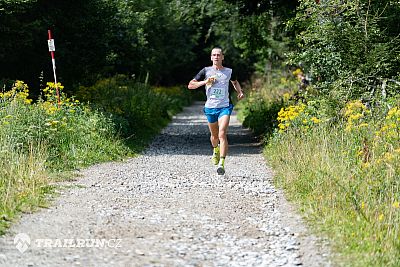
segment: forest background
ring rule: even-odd
[[[46,194],[53,191],[49,181],[60,179],[61,172],[101,161],[118,159],[139,151],[146,138],[155,134],[177,112],[197,96],[188,92],[184,85],[203,67],[210,64],[209,54],[212,47],[222,47],[226,55],[224,65],[235,68],[246,91],[247,98],[236,106],[244,125],[265,139],[265,156],[276,172],[275,181],[298,206],[314,229],[331,240],[338,264],[357,266],[400,266],[400,96],[400,0],[300,0],[256,0],[252,1],[236,0],[70,0],[0,0],[0,83],[1,87],[0,162],[0,231],[8,226],[18,212],[28,211],[44,204]],[[56,99],[50,55],[47,46],[47,32],[50,28],[55,39],[57,71],[62,102]]]

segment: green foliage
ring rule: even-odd
[[[182,81],[181,73],[185,65],[189,65],[192,60],[191,48],[195,45],[194,40],[191,36],[191,30],[177,19],[179,15],[172,5],[173,1],[163,1],[159,0],[145,1],[141,0],[129,1],[115,1],[113,0],[108,3],[116,6],[117,10],[113,23],[109,58],[111,64],[115,66],[116,72],[134,74],[140,82],[144,82],[148,74],[151,83],[176,83],[177,80]]]
[[[251,75],[255,64],[261,65],[262,73],[267,63],[283,58],[283,51],[287,42],[282,40],[282,18],[289,17],[296,5],[296,1],[260,1],[253,3],[244,1],[206,0],[197,1],[159,0],[144,1],[140,0],[127,1],[123,0],[75,0],[67,2],[63,1],[23,0],[19,1],[0,1],[0,45],[3,49],[0,53],[0,74],[1,78],[28,80],[32,84],[37,96],[40,81],[52,79],[52,68],[46,45],[47,30],[52,29],[56,45],[57,72],[60,80],[71,90],[81,85],[89,86],[101,77],[108,77],[120,73],[135,75],[137,81],[168,85],[187,82],[200,67],[210,63],[208,55],[212,47],[221,46],[227,54],[226,65],[240,70],[239,75],[240,80],[244,80]]]
[[[223,48],[226,54],[225,64],[236,69],[240,69],[239,76],[240,80],[248,79],[255,69],[266,76],[271,70],[271,64],[280,64],[279,60],[282,60],[288,42],[285,38],[282,25],[283,18],[291,17],[297,2],[298,1],[281,1],[277,0],[271,1],[232,1],[226,0],[214,1],[203,0],[199,1],[172,1],[174,9],[178,15],[177,19],[182,23],[192,30],[192,35],[198,44],[191,49],[197,53],[202,52],[208,54],[212,47],[219,46]],[[209,58],[202,59],[198,56],[199,59],[194,63],[199,65],[209,64]]]
[[[399,38],[387,29],[387,25],[382,23],[384,21],[396,23],[384,17],[399,10],[400,4],[396,1],[369,1],[365,0],[344,2],[339,0],[327,1],[322,1],[318,4],[311,0],[303,0],[298,10],[296,18],[290,22],[289,26],[295,25],[297,30],[298,50],[290,55],[290,62],[296,65],[300,64],[311,77],[316,86],[324,93],[334,95],[343,101],[361,97],[369,100],[375,97],[374,93],[381,88],[386,79],[395,79],[398,75],[400,43]],[[395,94],[396,84],[391,84],[390,93]]]
[[[95,79],[98,74],[103,73],[104,69],[107,64],[106,57],[108,48],[111,17],[114,9],[103,1],[95,0],[83,1],[79,0],[67,1],[31,1],[0,1],[0,44],[2,48],[0,55],[1,66],[0,71],[1,78],[18,79],[22,78],[30,83],[34,90],[34,95],[38,94],[41,72],[44,76],[44,80],[52,79],[51,59],[46,44],[48,29],[52,30],[53,36],[55,38],[57,67],[59,79],[70,85],[75,81],[86,82]]]
[[[277,126],[276,115],[281,108],[283,104],[281,101],[275,101],[269,102],[264,99],[259,97],[260,94],[254,93],[245,100],[242,100],[246,102],[239,105],[240,113],[239,118],[242,120],[243,126],[251,128],[256,135],[266,134],[267,135],[271,134]]]
[[[192,44],[187,53],[183,55],[184,58],[189,57],[191,60],[189,65],[185,66],[184,74],[188,77],[193,77],[195,72],[200,68],[211,63],[209,56],[211,49],[217,46],[223,48],[225,55],[225,65],[232,67],[235,69],[240,69],[239,76],[242,80],[243,75],[248,75],[249,71],[252,67],[249,63],[250,59],[242,58],[240,49],[234,42],[241,35],[239,30],[240,24],[238,10],[235,5],[226,2],[222,0],[215,1],[201,0],[199,1],[191,0],[189,1],[171,1],[170,5],[173,16],[178,24],[180,25],[181,33],[189,35]],[[179,52],[180,56],[183,53]]]
[[[296,86],[296,82],[290,73],[286,73],[284,77],[279,78],[274,78],[271,83],[263,84],[261,88],[254,87],[247,97],[240,101],[237,107],[238,109],[238,116],[244,126],[250,128],[257,135],[263,135],[268,139],[278,126],[277,114],[288,102],[290,97],[294,95],[297,90]],[[259,83],[260,79],[255,77],[254,80],[254,84]],[[279,76],[277,72],[273,77]]]
[[[321,8],[320,13],[311,11],[304,18],[312,20],[313,16],[317,13],[321,23],[307,23],[299,37],[309,42],[308,46],[300,47],[301,53],[293,53],[292,58],[301,59],[307,55],[301,65],[314,76],[316,72],[309,71],[318,68],[319,81],[313,77],[312,84],[295,90],[295,82],[287,75],[280,81],[275,78],[264,84],[242,103],[240,114],[245,125],[268,136],[265,152],[267,158],[276,172],[275,182],[284,188],[287,196],[293,201],[299,204],[309,222],[333,241],[332,246],[337,255],[334,263],[355,266],[399,266],[400,185],[398,179],[400,169],[399,125],[400,117],[398,95],[399,81],[395,62],[398,58],[395,50],[397,39],[390,41],[388,35],[381,38],[382,44],[375,40],[369,39],[370,44],[375,43],[369,56],[363,52],[365,47],[354,40],[349,40],[345,29],[358,32],[346,24],[347,17],[335,14],[336,20],[329,21],[331,12],[341,8],[323,9],[310,1],[304,1],[314,8]],[[341,14],[345,14],[353,3],[343,6],[345,10]],[[362,58],[356,58],[353,51],[359,51]],[[381,21],[377,21],[374,27],[378,29]],[[314,35],[320,39],[307,38]],[[293,74],[299,74],[301,70],[296,70]],[[322,30],[313,32],[314,27]],[[383,32],[375,31],[383,36]],[[279,108],[271,108],[279,104]],[[275,128],[270,130],[269,125]]]
[[[85,87],[81,86],[76,96],[83,101],[87,101],[95,105],[95,107],[109,114],[117,125],[120,132],[126,138],[140,139],[145,135],[149,136],[147,132],[150,129],[153,133],[159,131],[169,121],[173,114],[177,113],[185,105],[189,104],[191,100],[191,94],[185,87],[163,87],[154,88],[130,79],[123,75],[118,75],[111,78],[100,80],[94,85],[90,87]]]

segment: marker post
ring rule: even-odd
[[[58,88],[56,73],[55,56],[54,57],[55,46],[54,39],[52,39],[51,30],[48,30],[48,45],[49,51],[51,55],[52,59],[52,63],[53,69],[54,79],[56,91],[56,93],[58,101],[58,105],[60,108],[60,96]]]

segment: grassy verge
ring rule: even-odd
[[[280,187],[284,188],[290,199],[300,204],[307,220],[333,240],[334,248],[341,255],[338,262],[344,262],[344,266],[399,266],[400,225],[399,194],[400,185],[398,175],[400,168],[400,154],[398,148],[382,154],[375,148],[367,148],[361,143],[355,141],[354,137],[344,132],[344,128],[319,127],[306,135],[299,135],[295,133],[287,133],[270,141],[265,150],[266,157],[277,173],[275,180]],[[369,156],[362,153],[371,153],[369,161],[364,162],[364,158]]]
[[[264,88],[264,93],[255,92],[252,98],[258,99],[262,96],[264,104],[264,112],[275,112],[274,129],[272,134],[268,133],[264,150],[266,158],[275,171],[275,181],[278,186],[284,189],[288,198],[299,205],[307,221],[318,231],[332,240],[333,248],[337,256],[334,260],[338,265],[349,266],[400,266],[400,131],[400,101],[396,99],[387,100],[388,106],[382,106],[378,109],[372,110],[360,101],[350,101],[345,105],[337,106],[334,102],[321,98],[297,99],[289,96],[286,101],[282,89],[278,89],[277,82],[275,87]],[[268,96],[265,91],[281,90],[281,100]],[[254,110],[251,99],[245,103],[246,108],[242,114],[246,115],[246,110]],[[278,113],[273,107],[280,103],[284,104]],[[257,113],[250,116],[257,117]]]
[[[54,191],[53,182],[70,178],[69,171],[98,162],[122,159],[140,152],[148,143],[167,123],[173,114],[177,113],[183,106],[189,103],[191,97],[184,88],[152,88],[130,81],[123,77],[115,77],[100,82],[87,90],[86,95],[91,104],[84,104],[61,93],[61,103],[55,96],[55,85],[51,83],[43,90],[41,98],[33,104],[29,96],[28,86],[18,80],[10,91],[0,93],[0,234],[4,232],[16,216],[21,212],[30,212],[39,207],[47,205],[46,197]],[[63,92],[63,87],[59,84],[59,90]],[[107,87],[101,86],[107,83]]]

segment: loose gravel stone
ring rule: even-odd
[[[61,194],[48,209],[32,214],[25,214],[0,240],[0,266],[222,266],[331,266],[329,249],[307,231],[300,217],[285,200],[281,191],[276,189],[271,183],[272,173],[263,160],[261,146],[248,130],[242,128],[235,115],[232,116],[228,136],[230,147],[226,163],[226,175],[217,175],[215,166],[211,162],[211,151],[207,124],[202,111],[202,103],[196,103],[176,116],[141,156],[121,162],[112,162],[96,165],[80,171],[77,181],[67,183]],[[19,251],[13,241],[26,245],[26,250]],[[22,233],[26,234],[30,240],[14,240]]]

